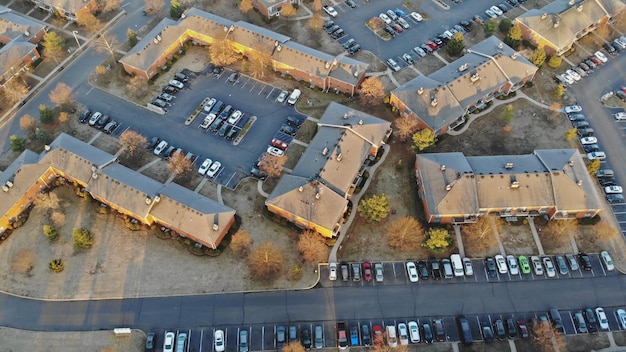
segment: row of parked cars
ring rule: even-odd
[[[105,133],[110,134],[116,129],[119,124],[117,121],[111,119],[110,115],[97,112],[93,112],[89,109],[85,109],[79,116],[79,122],[84,123],[88,123],[88,125],[96,128],[101,130]]]
[[[545,275],[549,277],[555,277],[557,271],[562,275],[567,275],[570,271],[577,271],[581,269],[588,271],[592,270],[591,260],[588,254],[579,251],[578,255],[571,254],[557,255],[553,258],[549,256],[533,256],[527,257],[522,255],[517,257],[510,255],[505,256],[501,255],[497,255],[494,257],[487,257],[485,260],[485,266],[489,275],[495,276],[497,272],[501,274],[505,274],[509,273],[512,275],[527,274],[531,274],[531,268],[535,275],[540,276]],[[612,271],[615,269],[614,264],[610,255],[607,251],[602,251],[600,254],[601,259],[607,271]]]
[[[566,70],[563,74],[559,74],[555,75],[555,79],[557,83],[561,83],[565,86],[569,86],[581,80],[588,75],[592,73],[595,68],[602,65],[607,62],[608,62],[608,58],[606,54],[600,50],[581,61],[578,65]]]
[[[237,125],[245,114],[241,111],[236,109],[232,106],[214,98],[209,98],[203,109],[203,113],[206,115],[199,127],[217,134],[219,136],[231,140],[237,136],[241,129]]]
[[[293,116],[288,116],[275,135],[267,149],[255,163],[250,171],[251,175],[262,180],[266,179],[268,175],[260,170],[260,161],[265,153],[276,156],[282,156],[287,148],[289,144],[286,137],[292,140],[303,122],[299,119]]]

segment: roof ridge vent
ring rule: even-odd
[[[513,169],[514,165],[515,164],[511,162],[507,162],[505,165],[505,169]]]

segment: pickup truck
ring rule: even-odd
[[[340,350],[344,350],[347,349],[348,345],[347,334],[347,324],[344,322],[338,322],[337,325],[337,336],[338,346]]]

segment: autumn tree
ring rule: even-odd
[[[495,232],[500,222],[497,221],[497,218],[494,222],[490,217],[481,217],[474,223],[464,224],[461,228],[463,244],[467,251],[472,253],[478,256],[487,249],[489,249],[495,242]],[[495,223],[496,228],[493,227]]]
[[[554,96],[558,97],[562,97],[565,93],[566,92],[566,88],[564,84],[562,83],[558,83],[553,90],[553,92]]]
[[[423,227],[414,217],[409,216],[405,216],[394,219],[389,225],[386,230],[386,236],[389,246],[396,250],[408,252],[409,251],[413,252],[420,248],[424,240],[424,235],[425,231]]]
[[[277,156],[268,153],[264,153],[259,163],[259,170],[264,173],[271,177],[277,177],[281,174],[283,166],[287,160],[287,155]]]
[[[454,35],[445,47],[446,53],[451,56],[457,56],[463,51],[464,47],[464,38],[462,33],[460,32],[459,32],[455,34]]]
[[[65,42],[64,38],[58,35],[57,32],[48,32],[44,35],[44,39],[42,45],[44,48],[44,56],[51,58],[58,64],[64,53],[64,46]]]
[[[137,75],[132,77],[126,87],[127,93],[137,98],[142,98],[146,96],[149,92],[148,80],[145,78]]]
[[[488,37],[494,34],[498,28],[498,24],[497,20],[493,18],[489,18],[485,23],[483,26],[485,37]]]
[[[587,170],[589,174],[593,177],[601,167],[601,161],[598,159],[594,159],[587,164]]]
[[[64,111],[61,111],[58,116],[58,121],[62,123],[67,123],[65,122],[69,121],[70,116],[68,112]]]
[[[96,42],[96,51],[104,53],[109,53],[115,59],[115,51],[118,44],[116,37],[113,35],[101,35]]]
[[[78,11],[77,10],[76,17],[76,21],[78,25],[84,27],[88,32],[93,33],[100,29],[102,25],[100,21],[95,16],[88,7],[84,7]]]
[[[549,66],[552,68],[559,68],[562,63],[562,57],[558,55],[554,55],[549,59],[548,63],[548,67]]]
[[[413,134],[412,139],[413,144],[412,147],[413,151],[417,153],[427,148],[432,145],[434,145],[437,139],[433,130],[427,129],[423,129]]]
[[[10,147],[12,151],[17,152],[21,152],[25,150],[26,146],[26,139],[21,137],[19,137],[16,135],[11,135],[10,138]]]
[[[313,2],[311,6],[312,11],[317,12],[321,12],[322,10],[322,1],[320,0],[313,0]]]
[[[563,335],[553,326],[546,319],[545,321],[535,320],[530,326],[533,333],[533,344],[538,352],[546,352],[561,351],[565,350],[566,344]]]
[[[158,13],[165,5],[165,1],[163,0],[144,0],[144,7],[147,14],[149,14]]]
[[[508,31],[508,33],[504,40],[505,43],[514,49],[518,49],[522,42],[522,31],[520,27],[518,26],[512,26]]]
[[[321,13],[318,11],[313,13],[313,15],[309,20],[307,24],[310,29],[317,30],[321,29],[324,23],[324,19],[322,18]]]
[[[170,16],[174,19],[179,19],[183,13],[184,9],[180,2],[177,0],[173,0],[171,1],[170,12]]]
[[[232,237],[230,244],[230,246],[234,253],[241,257],[245,257],[249,254],[250,248],[253,242],[252,238],[248,232],[240,228]]]
[[[424,247],[434,252],[442,252],[444,251],[453,244],[453,239],[450,235],[447,229],[443,228],[431,228],[426,234],[425,240],[423,244]]]
[[[36,126],[37,121],[30,115],[26,114],[21,117],[19,123],[20,125],[20,129],[26,133],[28,135],[34,135],[34,133]]]
[[[328,248],[325,243],[323,237],[316,232],[312,230],[305,230],[300,236],[298,242],[298,249],[302,255],[303,259],[307,262],[312,263],[318,263],[327,261],[328,257]]]
[[[169,157],[168,162],[168,170],[174,174],[181,175],[189,171],[192,167],[192,163],[191,159],[185,157],[185,154],[180,152],[175,152]]]
[[[210,46],[210,60],[214,65],[221,66],[226,66],[231,64],[235,62],[239,59],[239,54],[235,50],[230,41],[226,40],[217,41]]]
[[[283,5],[280,12],[281,16],[288,17],[292,17],[296,15],[297,11],[297,9],[295,8],[291,2],[289,2]]]
[[[251,51],[248,55],[248,69],[252,77],[260,79],[264,78],[270,71],[270,69],[272,66],[272,58],[267,54],[263,53],[259,51]]]
[[[242,0],[240,4],[239,9],[242,13],[246,14],[251,10],[254,8],[251,0]]]
[[[394,122],[395,127],[394,131],[396,136],[399,140],[403,142],[405,141],[414,134],[418,127],[419,122],[414,118],[407,115],[396,119]]]
[[[70,87],[65,83],[59,82],[53,90],[49,94],[49,99],[54,103],[62,107],[71,106],[74,102],[74,96]]]
[[[120,8],[121,3],[122,4],[123,0],[102,0],[98,1],[98,8],[99,8],[101,12],[109,12]]]
[[[577,131],[579,131],[575,128],[571,128],[566,131],[565,139],[568,141],[570,141],[574,139],[578,136]]]
[[[283,352],[304,352],[306,351],[303,345],[298,341],[291,341],[283,346],[281,350]]]
[[[124,155],[127,157],[133,157],[137,152],[139,150],[143,148],[147,145],[147,138],[135,131],[131,130],[127,130],[121,134],[118,142],[119,142],[120,147],[124,149]]]
[[[263,244],[253,249],[248,259],[249,267],[253,278],[264,279],[274,278],[278,274],[280,273],[283,267],[284,259],[284,252],[269,242],[264,242]]]
[[[361,216],[362,216],[369,222],[378,222],[382,220],[387,217],[391,209],[390,205],[388,201],[388,197],[384,194],[374,195],[368,198],[362,199],[360,201],[357,208]]]
[[[362,83],[360,91],[360,104],[367,106],[372,106],[379,105],[383,103],[383,99],[385,95],[385,91],[384,86],[382,82],[379,78],[375,77],[369,77]]]
[[[536,48],[533,52],[530,58],[530,60],[535,66],[540,67],[545,63],[546,57],[546,53],[544,49],[542,48]]]
[[[7,82],[3,89],[1,87],[0,92],[5,98],[9,104],[13,104],[21,100],[29,94],[29,88],[19,77],[15,77],[8,82]]]

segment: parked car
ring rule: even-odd
[[[229,124],[235,125],[240,120],[243,115],[243,113],[239,110],[235,110],[229,117],[227,121],[228,121]]]
[[[239,352],[248,352],[249,347],[248,346],[248,331],[244,329],[241,329],[239,333]]]
[[[174,348],[174,344],[175,336],[174,332],[169,331],[165,333],[165,336],[163,346],[163,351],[166,352],[173,352]]]
[[[607,196],[606,194],[607,201],[610,203],[624,203],[625,201],[625,199],[623,195],[621,194],[608,194]]]
[[[323,327],[320,325],[316,325],[314,331],[314,345],[316,349],[320,349],[324,347],[323,336]]]
[[[498,319],[493,322],[493,329],[498,340],[505,340],[506,338],[506,329],[505,329],[503,321],[500,319]]]
[[[348,54],[352,55],[361,50],[361,45],[357,43],[358,44],[356,44],[352,46],[348,49]]]
[[[419,278],[418,275],[416,264],[413,262],[407,262],[406,264],[406,268],[408,277],[411,282],[417,282]]]
[[[118,125],[118,122],[113,120],[113,121],[108,122],[103,129],[103,132],[109,134],[111,134],[115,129]]]
[[[422,326],[422,333],[423,339],[426,344],[432,344],[434,340],[431,326],[429,323],[423,323]]]
[[[600,256],[605,267],[607,271],[612,271],[615,269],[614,262],[613,262],[611,257],[608,252],[609,251],[602,251],[601,253],[600,251]]]
[[[281,351],[286,342],[286,330],[285,326],[280,325],[282,326],[277,326],[276,331],[276,337],[275,335],[276,341],[276,346],[279,352],[280,351]]]
[[[404,29],[406,29],[410,28],[410,26],[409,24],[404,18],[400,17],[397,21],[400,26]]]
[[[428,267],[425,261],[418,261],[417,264],[417,270],[421,279],[423,280],[427,280],[428,279],[430,275],[429,272]]]
[[[284,155],[284,151],[278,148],[271,146],[269,146],[266,151],[268,154],[280,157],[280,156]]]
[[[598,321],[595,312],[590,308],[586,308],[582,312],[587,322],[588,331],[592,333],[597,332],[598,328]]]
[[[284,103],[286,100],[289,94],[289,92],[284,90],[280,92],[280,93],[276,99],[277,102],[280,103]]]
[[[349,267],[347,263],[342,263],[340,267],[341,269],[342,281],[348,281],[350,277],[349,272]]]
[[[441,342],[447,341],[446,340],[446,336],[442,319],[434,319],[433,322],[434,333],[436,341]]]
[[[439,262],[436,258],[432,258],[431,257],[430,262],[431,273],[434,280],[440,280],[442,276],[441,274],[441,270]]]
[[[352,0],[345,0],[345,4],[351,8],[356,8],[356,3]]]
[[[425,57],[427,54],[422,48],[418,47],[414,47],[413,50],[417,55],[421,57]]]
[[[489,344],[494,342],[494,336],[493,331],[488,321],[482,321],[481,324],[481,332],[485,343]]]
[[[580,142],[583,146],[584,145],[596,144],[598,141],[596,137],[590,136],[592,137],[586,137],[580,138]]]
[[[409,334],[410,339],[412,343],[419,343],[420,341],[420,336],[419,327],[416,321],[409,321],[407,325],[408,326]]]
[[[626,120],[626,112],[622,112],[624,111],[616,113],[613,115],[616,120]]]
[[[381,263],[376,263],[375,265],[374,263],[375,278],[376,282],[383,282],[384,278],[383,269],[383,264]]]
[[[602,151],[597,151],[595,152],[587,153],[586,155],[588,160],[597,160],[595,159],[601,160],[605,160],[606,158],[606,154]]]
[[[181,72],[179,72],[175,74],[174,78],[179,81],[182,82],[187,82],[189,79],[189,77],[183,73]]]
[[[492,257],[487,257],[485,260],[485,267],[489,276],[494,276],[496,275],[496,271],[497,269],[495,259]]]
[[[556,264],[559,269],[559,274],[563,275],[567,275],[568,273],[568,267],[566,261],[564,257],[560,255],[558,255],[554,258],[556,259]]]
[[[86,123],[91,115],[92,115],[92,113],[89,109],[85,109],[80,115],[78,119],[80,123]]]
[[[359,263],[353,263],[351,264],[352,272],[352,280],[356,282],[360,281],[361,279],[361,274],[360,272],[361,268]]]
[[[584,121],[585,120],[581,121],[576,121],[572,122],[572,126],[578,129],[581,129],[590,127],[590,125],[588,121]]]
[[[338,14],[334,7],[327,5],[323,5],[322,7],[325,12],[330,16],[334,18],[334,17],[338,16]]]
[[[184,88],[184,84],[177,80],[173,79],[168,82],[169,85],[179,90],[183,89]]]
[[[322,27],[325,29],[327,29],[335,25],[335,22],[333,20],[329,20],[324,23]]]
[[[387,63],[390,68],[394,71],[396,72],[400,70],[401,69],[399,65],[396,62],[396,61],[391,58],[389,58],[388,60],[387,58]]]
[[[356,44],[356,40],[354,38],[350,38],[350,39],[343,43],[342,45],[344,49],[348,49],[352,46]]]
[[[423,20],[423,16],[420,14],[416,12],[412,12],[408,15],[412,18],[417,22],[421,22]]]
[[[238,72],[234,72],[230,74],[227,80],[228,82],[235,83],[239,79],[240,75],[240,73]]]
[[[626,311],[623,309],[618,309],[616,312],[617,318],[621,328],[624,329],[626,329]]]
[[[98,112],[94,112],[91,116],[88,122],[89,125],[91,126],[95,126],[96,122],[103,116],[102,113]]]
[[[221,167],[221,163],[218,161],[214,161],[211,165],[206,174],[209,177],[215,177]]]
[[[415,61],[411,55],[405,53],[402,55],[402,59],[409,65],[412,65]]]
[[[146,341],[145,350],[148,351],[154,351],[157,342],[156,339],[156,334],[153,332],[149,332],[147,336]]]
[[[370,329],[368,324],[361,324],[361,341],[364,347],[365,346],[370,346],[371,344],[371,342]]]
[[[565,257],[569,267],[571,271],[577,271],[579,268],[578,263],[574,255],[572,254],[566,254]]]
[[[595,311],[600,329],[604,330],[608,330],[609,329],[609,325],[607,317],[605,312],[603,308],[598,306],[595,310]]]
[[[590,258],[587,254],[583,252],[579,252],[578,257],[580,265],[583,269],[587,271],[591,271],[592,268],[591,264],[591,260]]]
[[[332,262],[330,263],[329,264],[329,280],[334,281],[337,279],[337,263],[333,262]]]
[[[550,257],[543,257],[542,259],[542,263],[545,269],[546,273],[547,276],[551,278],[556,276],[556,272],[555,267]]]
[[[389,24],[393,21],[386,15],[387,14],[381,13],[379,14],[379,18],[383,20],[385,24]]]
[[[500,274],[504,274],[508,273],[508,270],[505,258],[501,255],[496,255],[495,258],[494,257],[498,270],[498,271]]]
[[[398,326],[398,334],[399,340],[401,345],[408,345],[409,341],[409,334],[408,329],[405,323],[399,323]]]
[[[579,129],[578,128],[577,133],[579,137],[584,137],[593,136],[595,131],[591,128],[585,128],[583,129]]]
[[[582,107],[578,105],[570,105],[572,106],[567,106],[564,108],[564,112],[567,114],[574,113],[578,113],[582,112]]]
[[[512,275],[519,275],[519,268],[517,260],[515,256],[511,255],[507,255],[506,259],[509,270],[509,271],[511,274]]]
[[[519,256],[518,258],[520,269],[523,275],[524,274],[530,274],[531,272],[530,262],[526,256]]]
[[[543,266],[542,265],[541,261],[538,256],[531,256],[531,264],[532,264],[535,275],[540,276],[544,274]]]
[[[528,328],[526,324],[523,320],[518,320],[516,323],[517,325],[519,337],[524,338],[528,338],[529,336],[529,332]]]
[[[308,327],[303,327],[300,332],[300,340],[305,349],[310,349],[312,345],[311,332]]]
[[[612,186],[608,186],[604,187],[604,192],[607,194],[619,194],[623,193],[623,189],[621,186],[611,185]]]
[[[574,320],[576,328],[579,333],[588,333],[587,325],[582,313],[583,312],[576,312],[574,315]]]
[[[363,278],[365,282],[370,282],[373,280],[372,269],[371,263],[370,263],[366,261],[362,263]]]
[[[609,60],[608,59],[601,51],[596,51],[594,54],[595,57],[603,63],[605,63]]]
[[[473,268],[472,264],[471,259],[467,258],[463,258],[462,263],[463,261],[464,273],[467,276],[471,276],[475,273],[473,273]]]

